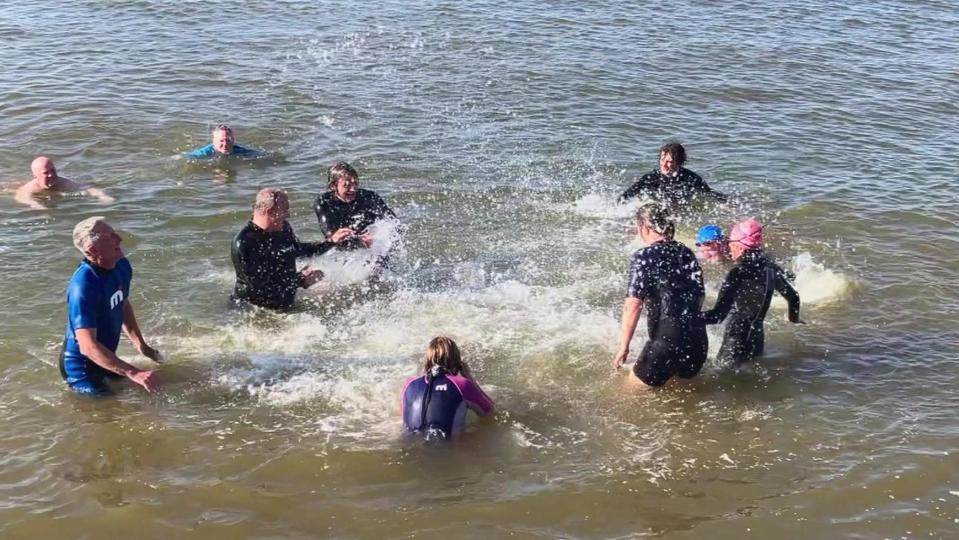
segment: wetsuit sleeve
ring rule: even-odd
[[[716,324],[724,320],[732,307],[742,285],[742,273],[738,267],[734,267],[729,273],[721,287],[717,301],[713,308],[703,314],[703,319],[706,324]]]
[[[494,406],[493,402],[474,380],[461,376],[448,376],[448,379],[452,381],[458,388],[467,406],[482,416],[492,413]]]
[[[212,144],[207,145],[182,154],[187,158],[196,159],[202,159],[211,157],[214,153],[214,150]]]
[[[238,145],[234,145],[233,150],[233,155],[239,156],[252,157],[260,156],[262,152],[258,150],[245,147]]]
[[[76,283],[71,283],[68,293],[68,311],[71,324],[73,329],[94,328],[98,326],[96,307],[99,300],[99,293],[93,283],[84,280]]]
[[[800,297],[794,287],[789,283],[785,271],[777,266],[776,270],[774,286],[777,292],[785,298],[788,304],[788,313],[789,321],[795,323],[799,322],[800,318]]]
[[[297,258],[310,257],[320,255],[332,249],[335,245],[333,242],[324,240],[319,242],[301,242],[293,235],[296,256]]]
[[[652,175],[650,174],[646,174],[626,190],[618,197],[617,202],[621,204],[626,202],[630,199],[636,197],[649,189],[650,180]]]
[[[329,221],[323,203],[322,194],[314,200],[314,211],[318,221],[320,228],[322,234],[327,238],[333,232],[328,225]]]
[[[692,177],[693,189],[698,192],[708,195],[712,197],[720,202],[724,202],[728,199],[727,195],[714,190],[697,174],[690,171],[689,173]]]
[[[651,277],[647,267],[647,261],[643,252],[635,254],[632,260],[629,273],[629,280],[627,290],[627,296],[633,298],[637,298],[641,300],[645,300],[649,294],[651,287]]]

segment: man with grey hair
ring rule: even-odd
[[[213,130],[211,134],[211,144],[190,151],[183,154],[187,159],[208,159],[217,157],[228,156],[255,157],[259,155],[259,151],[235,144],[235,139],[232,128],[225,124],[219,124]]]
[[[297,288],[308,288],[324,277],[320,270],[307,267],[302,270],[296,269],[296,259],[320,255],[353,235],[353,231],[347,228],[336,230],[327,241],[311,243],[299,242],[287,220],[289,216],[289,201],[285,192],[275,187],[267,187],[258,193],[253,206],[253,218],[236,234],[231,247],[231,257],[236,273],[236,281],[232,297],[235,302],[241,301],[271,309],[289,309],[293,305]]]
[[[106,395],[111,391],[107,381],[126,377],[150,392],[158,391],[158,380],[155,371],[140,369],[120,359],[116,354],[122,329],[139,352],[154,361],[159,361],[160,354],[146,343],[139,328],[129,296],[132,268],[120,247],[122,239],[101,215],[80,221],[75,227],[73,233],[73,243],[84,257],[72,277],[67,289],[68,318],[64,342],[59,361],[61,374],[71,388],[79,393],[91,395]]]

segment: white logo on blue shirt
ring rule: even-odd
[[[113,309],[120,303],[124,300],[123,290],[117,290],[110,298],[110,308]]]

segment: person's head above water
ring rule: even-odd
[[[52,160],[45,156],[39,156],[31,162],[31,169],[34,180],[38,185],[45,190],[54,189],[58,175]]]
[[[225,124],[218,124],[213,130],[211,136],[213,148],[220,154],[228,155],[232,154],[235,146],[235,140],[233,131],[231,127]]]
[[[124,257],[121,247],[122,239],[106,221],[103,216],[95,216],[81,221],[75,226],[72,236],[74,245],[89,261],[102,268],[109,269],[114,268],[117,262]]]
[[[727,243],[721,228],[717,225],[713,224],[707,224],[700,228],[696,237],[696,243],[700,258],[709,261],[718,261],[723,259],[727,254]]]
[[[730,251],[734,259],[738,259],[746,252],[753,249],[759,249],[763,247],[762,224],[755,218],[750,218],[735,224],[730,231],[729,242]]]
[[[663,174],[672,175],[677,174],[686,161],[686,152],[682,144],[675,142],[670,142],[665,144],[660,148],[659,155],[659,160],[660,170]]]
[[[639,207],[635,216],[635,220],[638,234],[643,242],[648,245],[660,240],[673,240],[675,229],[675,225],[668,210],[662,205],[658,203],[646,203]]]
[[[268,187],[259,191],[253,205],[253,222],[262,229],[269,231],[276,231],[282,229],[289,216],[289,202],[287,194],[281,189],[276,187]]]
[[[466,369],[461,357],[460,351],[457,345],[451,338],[444,336],[439,336],[431,339],[425,355],[424,372],[427,374],[435,373],[442,370],[450,374],[456,375],[463,374]]]
[[[330,166],[328,173],[328,189],[339,199],[345,202],[352,202],[356,199],[359,189],[359,180],[357,171],[347,163],[343,161],[339,161]]]

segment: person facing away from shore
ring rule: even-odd
[[[423,367],[424,375],[411,377],[407,380],[402,393],[402,410],[404,426],[411,432],[422,433],[428,438],[448,439],[464,431],[468,409],[484,417],[493,411],[494,404],[474,380],[467,364],[463,361],[457,344],[450,337],[440,336],[431,340],[427,349]]]
[[[730,251],[736,264],[730,271],[721,287],[715,306],[703,314],[703,321],[708,324],[719,324],[729,315],[719,355],[720,361],[740,363],[749,361],[762,353],[764,348],[764,320],[772,299],[773,291],[779,292],[786,300],[788,304],[787,321],[800,324],[800,297],[790,283],[784,270],[772,261],[763,250],[762,225],[757,219],[751,218],[734,225],[729,236]]]
[[[141,354],[156,362],[161,360],[160,354],[146,342],[140,330],[129,295],[133,269],[120,248],[122,239],[100,215],[80,221],[73,230],[73,243],[84,257],[75,271],[67,288],[67,323],[64,341],[59,359],[60,373],[70,388],[79,393],[98,396],[111,393],[108,381],[126,377],[149,392],[157,392],[159,382],[155,371],[140,369],[120,359],[116,354],[122,329]]]
[[[731,260],[727,239],[725,237],[722,230],[718,225],[712,224],[705,224],[698,232],[696,237],[697,257],[701,262],[718,263],[724,263]]]
[[[236,280],[232,296],[234,302],[240,301],[271,309],[288,309],[293,306],[297,289],[308,288],[322,279],[324,273],[308,266],[301,271],[296,268],[296,259],[320,255],[352,236],[352,230],[341,229],[333,233],[329,239],[319,242],[299,242],[288,222],[289,212],[289,200],[285,192],[275,186],[260,190],[253,205],[253,218],[237,233],[231,245],[231,257],[236,275]]]
[[[663,145],[659,152],[659,167],[643,176],[619,196],[618,201],[624,203],[635,197],[652,199],[674,210],[688,207],[696,198],[707,197],[720,202],[725,202],[728,196],[714,190],[696,173],[684,167],[687,157],[685,149],[679,142],[671,142]]]
[[[101,203],[111,203],[116,200],[100,189],[79,183],[59,175],[52,160],[45,156],[39,156],[31,162],[32,179],[18,188],[14,196],[16,201],[35,209],[47,209],[44,205],[34,198],[39,194],[81,192],[89,196],[97,198]]]
[[[704,296],[702,271],[693,252],[684,245],[674,240],[675,225],[666,209],[658,203],[649,203],[640,207],[636,215],[637,234],[646,246],[633,254],[630,268],[626,299],[623,307],[619,349],[613,360],[613,367],[618,369],[627,361],[631,343],[642,309],[647,309],[648,340],[633,367],[633,374],[647,386],[661,386],[674,376],[689,379],[698,374],[706,359],[708,343],[705,326],[699,316]]]
[[[260,151],[242,146],[235,143],[235,138],[233,130],[229,125],[223,124],[219,124],[213,130],[211,134],[211,143],[205,146],[183,153],[183,156],[189,159],[209,159],[228,156],[255,157],[261,154]]]
[[[344,227],[353,231],[353,237],[337,245],[343,249],[355,249],[361,247],[370,247],[372,239],[368,228],[377,221],[387,217],[396,217],[394,212],[390,209],[380,196],[371,190],[361,189],[357,171],[346,162],[338,161],[329,168],[328,175],[327,191],[316,198],[314,208],[319,224],[327,237]]]

